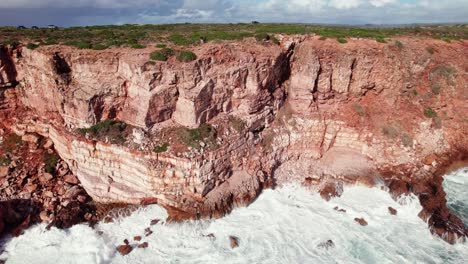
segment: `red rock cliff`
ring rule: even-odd
[[[343,184],[358,182],[369,184],[384,181],[395,195],[412,192],[419,196],[424,209],[420,216],[428,220],[433,231],[452,242],[467,234],[463,224],[447,210],[441,183],[441,172],[452,160],[465,157],[468,152],[468,129],[467,42],[446,43],[438,40],[408,37],[398,39],[403,45],[384,44],[369,40],[352,40],[343,45],[331,40],[320,40],[315,37],[284,37],[279,45],[262,45],[252,41],[204,45],[193,49],[199,59],[189,63],[181,63],[172,58],[167,62],[148,63],[150,50],[117,50],[98,51],[78,50],[61,46],[42,47],[35,50],[23,49],[18,56],[4,56],[12,59],[17,75],[14,79],[20,83],[15,90],[20,102],[15,116],[4,121],[17,133],[38,133],[53,140],[56,150],[78,177],[89,194],[97,201],[139,203],[156,202],[191,217],[218,216],[230,211],[233,206],[246,204],[253,200],[264,187],[291,181],[298,181],[317,189],[327,198],[330,189],[339,194]],[[76,133],[76,128],[86,127],[106,119],[116,119],[132,125],[132,132],[122,144],[112,144],[106,139],[85,138]],[[176,138],[178,129],[198,127],[208,121],[216,131],[214,142],[202,142],[198,147],[170,145],[168,153],[153,153],[153,148],[165,140]]]

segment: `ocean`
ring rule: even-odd
[[[99,223],[94,229],[86,225],[78,225],[66,230],[52,229],[48,231],[43,223],[27,229],[24,235],[16,238],[8,238],[3,241],[3,252],[0,257],[10,263],[56,263],[130,263],[134,264],[143,263],[293,263],[468,263],[468,243],[451,245],[432,235],[425,222],[418,217],[421,207],[415,196],[402,197],[399,201],[394,201],[388,193],[379,187],[348,186],[341,197],[327,201],[298,185],[291,184],[277,189],[264,191],[257,200],[248,207],[235,209],[231,214],[217,220],[190,221],[182,223],[166,223],[167,212],[161,206],[153,205],[139,209],[127,217],[119,217],[112,223]],[[445,176],[444,186],[450,208],[468,224],[468,169],[464,168]],[[116,251],[117,246],[122,244],[125,238],[135,247],[130,254],[123,256]],[[230,248],[229,235],[239,239],[239,248]],[[367,226],[360,226],[354,218],[363,218],[368,222]],[[143,242],[148,242],[148,248],[142,249],[135,246]],[[397,210],[397,215],[392,215],[387,211],[390,206]],[[162,219],[157,225],[149,226],[152,219]],[[145,237],[145,228],[150,228],[153,233]],[[140,242],[134,241],[133,236],[143,236]],[[319,246],[330,240],[329,247]],[[334,208],[347,210],[341,213]]]

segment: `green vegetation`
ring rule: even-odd
[[[65,43],[65,45],[73,46],[74,47],[80,49],[90,49],[92,48],[92,44],[90,42],[86,41],[83,41],[79,40],[77,41],[70,41]]]
[[[437,75],[441,75],[447,78],[450,78],[454,73],[455,72],[453,68],[444,65],[440,65],[433,69],[431,73],[431,76]]]
[[[112,120],[104,120],[88,128],[80,128],[76,131],[84,137],[88,133],[91,137],[102,138],[106,138],[112,143],[122,144],[125,140],[124,133],[127,128],[127,124],[123,122]]]
[[[414,141],[412,137],[408,134],[407,133],[403,133],[401,137],[402,144],[406,147],[413,147],[414,143]]]
[[[202,146],[201,142],[203,141],[205,145],[206,145],[210,148],[215,148],[217,145],[216,140],[217,134],[215,129],[211,125],[204,123],[199,128],[191,129],[183,128],[179,131],[178,135],[180,140],[187,146],[198,149]]]
[[[359,103],[355,103],[354,105],[353,103],[353,108],[359,116],[365,116],[366,114],[365,110],[364,109]]]
[[[136,43],[137,44],[133,44],[132,43],[131,48],[136,49],[142,49],[146,48],[146,46]]]
[[[266,41],[270,40],[270,35],[266,33],[259,33],[255,35],[255,39],[258,41]]]
[[[424,115],[428,118],[433,118],[437,117],[437,113],[431,108],[426,108],[424,111]]]
[[[246,127],[246,126],[245,122],[241,119],[237,117],[233,116],[229,116],[229,120],[230,126],[240,134],[243,132]]]
[[[437,83],[433,84],[432,83],[431,88],[432,92],[437,95],[438,94],[440,94],[441,89],[441,85]]]
[[[167,143],[165,143],[161,145],[155,147],[153,151],[156,153],[162,153],[167,151],[169,146],[169,144]]]
[[[34,43],[28,43],[26,47],[29,49],[33,50],[39,47],[39,45]]]
[[[44,155],[45,169],[46,172],[52,174],[55,172],[55,169],[60,158],[56,153],[50,154],[46,152]]]
[[[168,46],[165,44],[158,44],[157,43],[156,48],[165,48]]]
[[[263,133],[263,137],[262,144],[264,148],[268,151],[271,151],[273,149],[274,137],[273,131],[269,130]]]
[[[400,35],[408,35],[427,36],[443,40],[447,42],[468,39],[468,27],[464,25],[453,25],[449,26],[437,25],[420,27],[382,28],[335,26],[328,26],[304,24],[254,24],[240,23],[238,24],[175,24],[153,25],[140,25],[128,24],[117,26],[95,26],[62,28],[54,30],[44,29],[37,30],[29,29],[19,30],[13,27],[0,27],[0,38],[4,44],[15,44],[20,40],[25,43],[33,42],[45,45],[65,44],[83,49],[99,49],[104,47],[132,47],[139,48],[147,44],[163,41],[182,46],[193,45],[199,45],[202,38],[208,41],[229,40],[235,40],[268,34],[273,41],[274,34],[316,34],[325,38],[340,39],[340,43],[347,38],[368,38],[383,41],[389,38]]]
[[[23,142],[21,136],[18,136],[14,134],[10,134],[12,135],[7,136],[1,145],[0,148],[1,149],[8,153],[14,152],[12,151],[18,149],[23,145]]]
[[[397,40],[396,42],[395,40],[395,46],[399,48],[400,50],[403,49],[404,45],[403,43]]]
[[[181,62],[190,62],[196,60],[197,58],[196,54],[190,51],[180,51],[177,57],[177,60]]]
[[[341,38],[337,38],[337,41],[342,44],[348,43],[347,42],[347,40],[343,38],[339,37]]]
[[[434,37],[434,38],[442,40],[448,43],[451,43],[452,40],[459,41],[461,41],[462,38],[459,36],[450,32],[442,32],[444,33],[436,34]],[[465,38],[466,40],[466,35]]]
[[[382,132],[384,135],[393,139],[397,138],[399,135],[399,130],[395,127],[388,125],[382,127]]]
[[[153,60],[160,61],[167,61],[169,57],[170,57],[174,55],[174,51],[172,49],[168,48],[164,48],[159,51],[155,51],[150,54],[150,58]]]
[[[6,166],[10,164],[12,160],[11,159],[11,158],[7,156],[3,156],[1,157],[0,158],[0,166]]]
[[[376,38],[376,41],[380,43],[386,43],[388,42],[384,39],[386,38],[381,37],[377,37],[379,38]]]
[[[94,50],[104,50],[108,48],[108,47],[107,45],[99,44],[95,44],[97,45],[93,45],[92,48]]]

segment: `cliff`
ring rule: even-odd
[[[451,243],[466,236],[467,232],[461,221],[448,211],[441,185],[443,169],[456,159],[465,159],[468,152],[468,130],[467,41],[448,43],[438,40],[415,37],[400,37],[398,45],[353,38],[346,45],[316,37],[292,36],[280,38],[280,45],[260,43],[252,39],[237,42],[209,43],[191,49],[199,59],[184,64],[171,57],[167,62],[149,62],[151,50],[112,49],[103,51],[79,50],[62,46],[48,46],[32,50],[21,48],[14,51],[2,49],[2,64],[16,73],[3,77],[3,83],[13,83],[16,88],[1,91],[16,95],[9,100],[1,96],[7,117],[3,121],[4,126],[20,135],[37,134],[52,140],[55,149],[94,200],[105,203],[120,202],[142,204],[157,202],[170,210],[174,218],[216,217],[227,213],[235,206],[246,205],[256,198],[263,188],[295,180],[319,191],[326,199],[341,193],[343,184],[356,183],[371,185],[384,181],[395,196],[411,192],[417,194],[424,208],[421,217],[428,220],[431,230]],[[124,135],[93,133],[85,129],[109,119],[117,120],[126,124],[121,131]]]

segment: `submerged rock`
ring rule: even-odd
[[[332,240],[329,240],[325,241],[317,245],[318,248],[325,249],[327,250],[335,247],[335,245],[333,241]]]
[[[366,226],[368,225],[367,221],[363,218],[355,218],[354,220],[360,224],[362,226]]]

